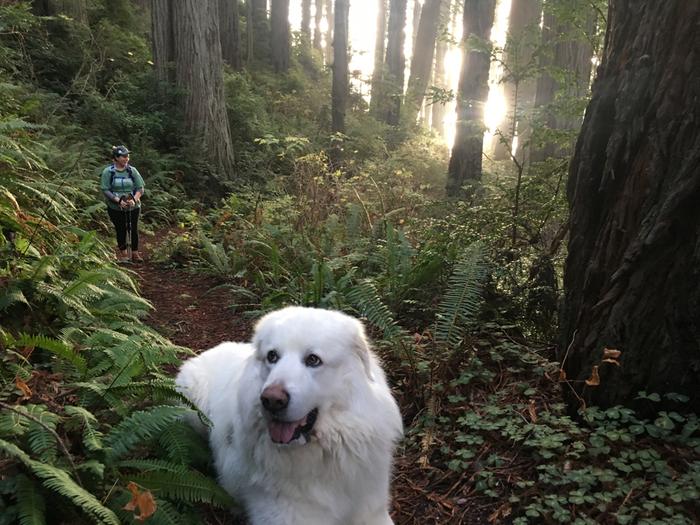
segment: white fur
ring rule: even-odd
[[[257,323],[252,344],[224,343],[185,362],[177,377],[177,385],[213,422],[209,437],[221,485],[244,506],[253,525],[389,525],[393,523],[388,513],[390,477],[393,451],[402,434],[402,420],[378,360],[369,348],[361,323],[343,313],[312,308],[288,307],[266,315]],[[291,397],[286,413],[289,421],[300,419],[317,407],[318,417],[308,442],[302,437],[288,445],[275,444],[268,433],[268,420],[260,400],[261,392],[271,384],[282,385]],[[305,365],[305,359],[312,352],[324,362],[316,368]],[[269,350],[277,351],[280,360],[271,364],[266,360]],[[194,417],[192,423],[206,430]]]

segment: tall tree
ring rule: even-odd
[[[326,52],[325,63],[332,63],[333,59],[334,48],[332,44],[333,40],[334,18],[333,4],[334,0],[325,0],[326,14],[327,28],[325,42],[326,40]]]
[[[241,39],[239,19],[239,0],[219,0],[220,36],[223,60],[233,68],[237,70],[241,69],[242,65],[241,52]]]
[[[495,12],[495,0],[465,0],[463,13],[462,62],[457,98],[457,119],[455,140],[449,163],[446,190],[448,197],[459,197],[462,193],[462,188],[466,183],[480,181],[482,173],[482,157],[484,130],[484,108],[488,95],[488,78],[490,63],[490,43],[488,39],[493,24]]]
[[[383,78],[381,94],[378,101],[382,104],[380,111],[382,120],[391,125],[398,125],[400,117],[401,100],[403,95],[405,60],[404,50],[407,7],[407,0],[390,0],[387,46],[383,70]]]
[[[302,41],[309,48],[311,41],[311,0],[302,0],[302,4],[301,15],[302,13],[300,30]],[[274,6],[274,0],[273,2],[273,8]]]
[[[523,147],[529,136],[529,122],[534,104],[537,82],[534,74],[535,68],[534,54],[539,44],[540,24],[542,8],[542,0],[512,0],[509,16],[507,43],[504,52],[504,74],[502,79],[504,91],[504,119],[496,125],[503,137],[496,137],[494,147],[494,158],[498,160],[509,158],[516,133],[518,138],[518,145],[515,154],[517,159],[523,159]]]
[[[185,132],[192,138],[194,144],[200,149],[211,166],[222,175],[231,175],[234,158],[225,104],[222,68],[223,64],[220,43],[217,0],[180,0],[172,4],[173,14],[176,63],[176,83],[185,92],[184,101]]]
[[[349,9],[349,0],[335,0],[334,35],[333,45],[334,53],[334,57],[332,69],[333,73],[332,88],[332,128],[333,132],[345,133],[345,116],[348,93],[348,31]]]
[[[323,0],[315,0],[314,5],[315,6],[314,23],[313,48],[319,51],[322,51],[322,32],[321,25],[323,18]]]
[[[271,29],[271,42],[272,60],[273,66],[276,72],[285,72],[289,69],[290,59],[290,36],[289,13],[289,0],[274,0],[271,5],[270,19]]]
[[[152,36],[152,49],[154,65],[157,80],[162,83],[171,83],[175,81],[173,65],[175,58],[175,44],[173,32],[174,25],[173,16],[174,11],[170,0],[152,0],[151,10]]]
[[[411,62],[410,74],[406,94],[406,101],[404,109],[404,116],[407,122],[415,122],[421,107],[430,78],[434,55],[438,27],[440,19],[440,12],[441,0],[426,0],[423,5],[419,20],[415,45]]]
[[[633,404],[638,392],[679,393],[691,397],[685,409],[700,412],[700,242],[700,127],[700,31],[700,3],[681,0],[611,0],[604,51],[570,169],[567,192],[571,214],[569,247],[564,277],[565,294],[559,358],[576,394],[570,401],[576,408],[579,396],[589,403],[602,405]],[[601,361],[606,348],[621,352],[619,366]],[[584,383],[597,365],[599,386]]]
[[[267,13],[267,0],[248,0],[248,16],[247,29],[249,33],[248,43],[249,47],[248,55],[249,61],[253,59],[269,64],[271,55],[270,32],[270,25]]]
[[[377,15],[375,36],[374,65],[372,76],[370,106],[370,113],[377,116],[379,111],[380,94],[382,89],[384,59],[386,46],[387,14],[387,0],[377,0]]]
[[[448,90],[445,68],[445,57],[448,50],[448,37],[449,33],[451,0],[442,0],[440,11],[439,34],[436,40],[435,49],[433,80],[433,86],[439,90]],[[432,102],[431,128],[435,130],[439,135],[444,136],[445,131],[444,127],[445,109],[446,105],[444,101],[438,100]]]
[[[554,143],[547,141],[541,146],[532,148],[531,155],[532,161],[540,161],[552,156],[562,157],[569,155],[583,116],[582,112],[572,114],[569,108],[577,106],[569,102],[568,114],[551,107],[558,92],[558,98],[572,101],[585,98],[589,88],[594,50],[592,44],[596,23],[596,13],[587,0],[572,0],[567,3],[567,9],[563,12],[560,5],[554,0],[546,0],[544,4],[542,35],[542,48],[552,50],[551,54],[542,54],[541,63],[543,73],[537,81],[535,107],[543,116],[543,122],[549,129],[571,137],[571,145],[562,149]]]

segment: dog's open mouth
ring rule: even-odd
[[[276,420],[270,420],[268,428],[270,436],[273,442],[281,444],[287,444],[299,438],[303,435],[308,443],[310,437],[310,433],[316,421],[318,414],[318,409],[314,409],[300,420],[288,422]]]

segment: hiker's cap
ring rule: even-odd
[[[115,158],[122,156],[126,156],[129,155],[129,151],[125,146],[121,145],[119,146],[114,146],[112,149],[112,157]]]

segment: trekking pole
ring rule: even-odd
[[[131,218],[131,207],[125,207],[126,219],[126,234],[127,246],[128,262],[132,262],[132,249],[131,242],[132,236],[131,227],[132,223]]]

